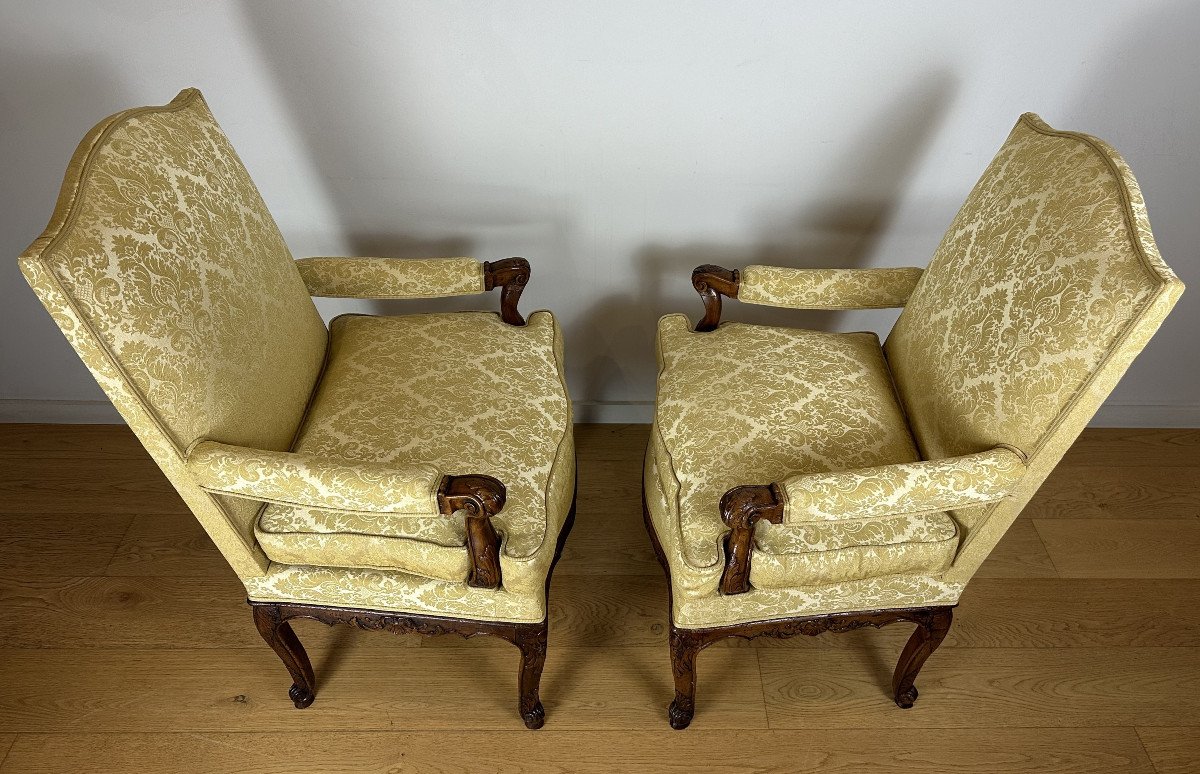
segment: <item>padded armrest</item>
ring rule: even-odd
[[[1009,494],[1026,469],[1025,456],[1013,447],[1002,445],[985,452],[937,460],[888,465],[843,472],[790,476],[777,487],[783,494],[783,524],[833,520],[857,519],[950,510],[998,501]]]
[[[311,257],[297,260],[296,264],[309,293],[314,296],[327,297],[384,299],[416,299],[478,294],[485,292],[484,265],[474,259],[466,257],[410,259],[364,257]]]
[[[202,440],[189,449],[185,462],[188,471],[205,491],[268,502],[327,510],[429,516],[439,514],[438,494],[442,476],[436,467],[426,464],[396,466],[320,457],[297,453],[266,451]]]
[[[924,271],[919,268],[823,269],[802,269],[756,265],[750,265],[741,270],[737,298],[744,303],[802,309],[865,309],[903,307]]]
[[[726,561],[719,588],[722,594],[739,594],[749,590],[752,544],[758,523],[769,522],[764,528],[778,544],[789,530],[810,529],[814,523],[870,519],[950,510],[997,501],[1010,494],[1026,469],[1025,454],[1004,444],[986,452],[945,459],[874,467],[845,472],[796,475],[769,485],[745,485],[728,490],[719,503],[723,521],[732,529],[724,541]]]
[[[501,287],[501,319],[511,326],[525,326],[525,321],[517,308],[521,294],[530,277],[530,265],[525,259],[517,257],[493,262],[479,262],[471,258],[443,258],[409,259],[357,257],[311,257],[295,261],[310,295],[322,297],[385,299],[416,299],[479,294]]]

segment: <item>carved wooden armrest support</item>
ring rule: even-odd
[[[694,330],[698,332],[706,332],[714,330],[719,325],[722,308],[722,295],[734,298],[738,297],[740,278],[740,271],[736,269],[730,270],[716,265],[706,264],[693,269],[692,284],[702,299],[706,312]]]
[[[750,590],[750,564],[754,526],[761,518],[777,524],[782,522],[785,498],[776,483],[767,485],[752,485],[735,487],[727,492],[720,501],[720,509],[723,521],[732,529],[725,539],[726,562],[720,583],[720,593],[725,594],[739,594]]]
[[[506,498],[506,489],[500,481],[492,477],[483,475],[447,476],[442,477],[437,494],[438,507],[443,514],[449,515],[459,510],[466,511],[467,544],[470,560],[469,586],[482,588],[499,589],[502,582],[499,557],[500,539],[490,519],[503,508]]]
[[[489,291],[501,285],[501,317],[505,323],[515,326],[524,326],[525,322],[517,307],[522,292],[529,280],[531,272],[530,264],[523,258],[516,257],[493,262],[483,262],[485,290]]]

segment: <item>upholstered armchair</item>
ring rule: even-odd
[[[691,276],[706,311],[694,330],[682,314],[661,319],[657,339],[659,370],[656,415],[643,472],[647,527],[668,575],[671,592],[670,648],[676,689],[668,717],[675,728],[687,727],[694,714],[696,653],[721,638],[808,635],[902,622],[917,624],[894,673],[891,692],[900,708],[913,706],[917,673],[949,631],[954,608],[965,586],[1166,316],[1184,288],[1155,249],[1140,192],[1126,164],[1107,144],[1086,135],[1052,130],[1035,115],[1025,114],[956,216],[927,269],[813,270],[760,266],[732,270],[702,265]],[[836,333],[720,322],[722,299],[798,309],[904,308],[883,345],[873,333]]]
[[[549,312],[535,312],[526,323],[516,306],[531,269],[522,258],[483,264],[472,259],[292,258],[260,195],[197,90],[186,90],[167,106],[129,110],[104,120],[85,137],[71,162],[50,225],[19,260],[29,283],[112,401],[244,583],[257,629],[282,660],[294,681],[289,694],[298,709],[312,703],[317,687],[309,660],[288,621],[297,617],[399,632],[499,636],[520,648],[519,712],[530,729],[544,723],[538,685],[546,654],[548,580],[574,514],[574,462],[571,409],[562,375],[562,342],[557,324]],[[483,293],[501,287],[502,313],[468,312],[390,316],[344,315],[325,326],[311,296],[408,299]]]

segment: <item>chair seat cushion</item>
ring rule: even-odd
[[[757,588],[782,588],[806,585],[839,583],[852,580],[899,574],[937,574],[949,568],[958,547],[958,526],[947,513],[936,512],[861,519],[831,520],[781,524],[760,521],[755,529],[754,557],[751,566],[751,583]]]
[[[737,485],[769,483],[797,473],[824,472],[919,460],[919,456],[896,397],[878,338],[872,333],[831,333],[725,322],[709,333],[694,333],[683,315],[668,315],[659,324],[660,370],[655,424],[669,463],[659,466],[665,492],[678,491],[674,498],[683,557],[694,568],[717,568],[723,560],[721,541],[728,528],[721,519],[718,503],[726,491]]]
[[[496,477],[506,485],[507,501],[493,522],[502,538],[501,559],[530,559],[544,548],[551,523],[555,537],[571,500],[563,482],[573,479],[569,404],[561,370],[561,343],[553,317],[545,311],[532,314],[526,327],[507,326],[494,313],[464,312],[385,317],[346,315],[331,322],[328,362],[293,450],[300,452],[385,463],[430,463],[447,475],[483,474]],[[287,564],[400,571],[438,580],[465,581],[469,568],[462,515],[450,517],[335,512],[270,504],[261,513],[255,530],[259,544],[273,561]]]

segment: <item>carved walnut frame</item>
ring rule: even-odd
[[[719,640],[735,638],[814,636],[824,632],[845,632],[869,626],[879,628],[895,622],[913,622],[918,626],[900,656],[891,684],[893,700],[900,708],[911,708],[918,695],[914,682],[922,666],[946,637],[952,622],[954,605],[858,611],[803,617],[791,617],[731,625],[692,629],[675,626],[673,614],[673,595],[671,591],[669,643],[676,694],[667,712],[671,727],[684,730],[694,716],[696,683],[695,662],[700,651]],[[754,525],[761,519],[780,524],[783,516],[783,497],[776,484],[740,486],[730,489],[719,502],[722,519],[732,529],[724,539],[726,559],[718,590],[723,594],[745,593],[751,588],[749,579]],[[704,264],[693,271],[692,282],[704,303],[705,315],[695,328],[699,333],[715,330],[720,323],[722,296],[738,298],[740,271]],[[671,571],[651,520],[643,492],[643,516],[655,553],[667,576],[668,590],[671,586]]]
[[[294,681],[288,693],[297,710],[310,706],[316,697],[316,679],[311,663],[289,621],[305,617],[329,625],[344,624],[363,629],[434,636],[452,634],[467,638],[484,635],[499,637],[515,645],[521,652],[518,686],[518,711],[528,729],[542,728],[545,715],[540,698],[540,679],[545,661],[548,635],[548,618],[538,623],[518,623],[464,619],[355,608],[248,600],[257,630],[282,661]],[[500,539],[490,519],[502,510],[507,494],[501,481],[486,475],[444,476],[439,485],[437,500],[440,512],[446,516],[462,509],[466,514],[467,548],[470,565],[468,586],[492,589],[501,588]],[[483,263],[486,290],[501,286],[501,319],[509,325],[522,326],[526,323],[516,306],[530,275],[530,266],[524,258]],[[551,566],[547,572],[545,591],[548,599],[552,574],[574,522],[577,496],[573,496],[571,507],[560,532]]]

